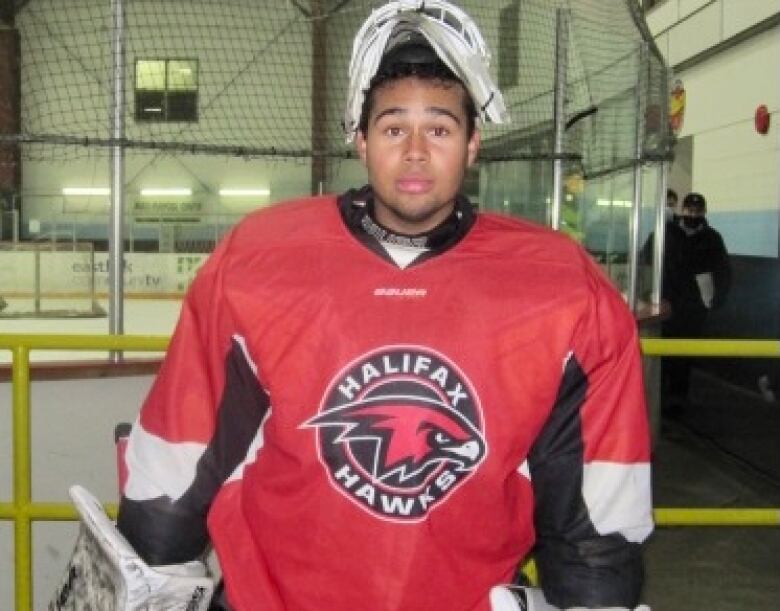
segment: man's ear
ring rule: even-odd
[[[481,144],[481,134],[480,130],[475,128],[467,144],[467,167],[471,167],[476,160]]]
[[[367,145],[365,136],[362,130],[358,129],[356,133],[355,140],[355,147],[358,154],[364,165],[366,164],[367,152]]]

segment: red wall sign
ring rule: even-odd
[[[754,118],[755,128],[759,134],[764,135],[769,131],[770,123],[770,114],[766,105],[761,104],[757,107]]]
[[[678,135],[682,128],[686,104],[685,95],[685,90],[682,81],[678,79],[675,82],[671,92],[670,107],[670,123],[673,134]]]

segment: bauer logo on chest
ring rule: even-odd
[[[356,359],[333,379],[324,397],[317,415],[303,424],[301,428],[316,428],[318,452],[334,486],[359,506],[377,517],[405,522],[417,522],[453,494],[460,484],[476,470],[487,454],[482,413],[478,399],[464,374],[444,356],[429,349],[415,346],[387,346]]]

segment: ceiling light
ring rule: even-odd
[[[66,187],[62,189],[62,194],[70,196],[87,195],[101,195],[106,196],[110,194],[110,189],[107,187]]]
[[[265,196],[270,196],[270,188],[251,188],[235,189],[232,188],[228,189],[219,189],[219,195],[225,197],[242,197]]]
[[[192,189],[188,188],[145,188],[140,190],[140,194],[143,196],[192,196]]]

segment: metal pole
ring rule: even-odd
[[[111,107],[111,135],[113,142],[110,151],[111,211],[111,223],[109,235],[109,267],[108,271],[109,287],[109,334],[122,334],[124,330],[123,304],[124,300],[123,268],[124,256],[123,224],[124,218],[124,114],[125,110],[124,89],[125,67],[124,32],[124,0],[111,0],[113,25],[112,32],[113,80]]]
[[[40,248],[36,248],[34,252],[34,312],[38,315],[41,311],[41,288],[40,273],[41,275],[40,257],[41,253]]]
[[[327,120],[328,80],[327,76],[328,58],[326,0],[310,0],[311,22],[311,141],[313,154],[311,162],[311,193],[323,194],[323,185],[327,179],[327,157],[323,154],[327,147]]]
[[[615,180],[613,176],[609,182],[610,187],[609,192],[609,218],[606,249],[606,267],[608,276],[614,280],[613,271],[613,262],[615,258],[613,255],[615,247],[615,216],[614,212],[615,208],[614,202]]]
[[[19,211],[15,205],[11,211],[12,227],[12,240],[15,244],[19,242],[19,225],[20,227]],[[14,198],[17,196],[13,196]]]
[[[549,221],[552,228],[556,230],[560,229],[562,199],[563,193],[563,148],[565,124],[565,107],[568,40],[569,11],[565,9],[556,9],[556,41],[554,91],[554,138],[553,189]]]
[[[646,73],[647,43],[641,43],[638,52],[638,75],[636,89],[635,147],[634,174],[634,188],[629,239],[628,284],[627,291],[628,305],[631,310],[635,310],[638,298],[639,244],[639,234],[640,216],[642,204],[642,167],[644,115],[644,101],[643,97],[646,87]]]
[[[88,275],[88,288],[90,296],[92,313],[96,314],[99,310],[96,294],[95,279],[95,265],[94,248],[90,246],[89,253],[89,260],[90,272]]]
[[[33,609],[32,590],[32,534],[31,521],[28,512],[32,497],[31,474],[32,456],[30,444],[31,426],[29,406],[30,402],[30,375],[29,348],[25,346],[15,346],[13,350],[12,371],[13,483],[13,503],[15,518],[14,534],[16,611],[28,611]]]
[[[662,162],[658,178],[658,193],[656,203],[656,210],[654,234],[654,240],[653,263],[652,271],[653,275],[652,296],[651,298],[654,305],[660,305],[662,297],[663,263],[663,256],[665,245],[665,223],[666,195],[668,179],[668,162]]]

